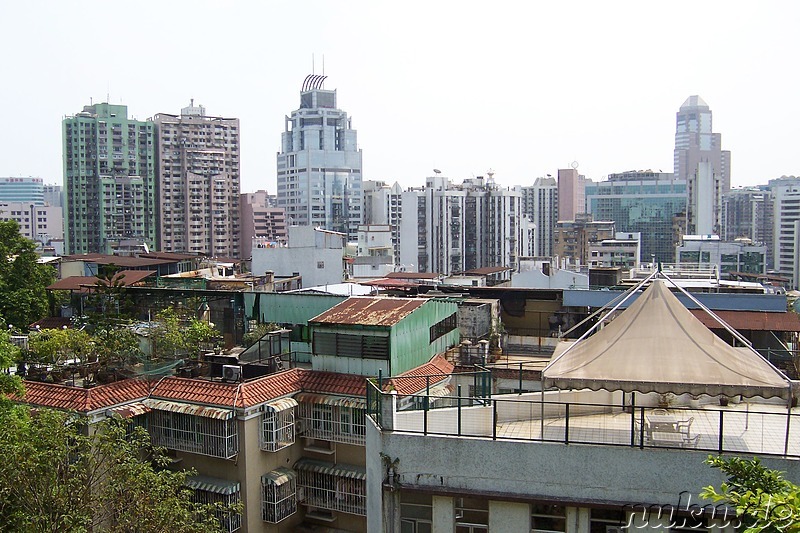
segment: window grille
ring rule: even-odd
[[[365,444],[366,423],[366,402],[363,398],[341,397],[306,393],[302,393],[296,397],[299,402],[299,416],[304,422],[304,437],[343,443],[361,445]]]
[[[376,359],[389,359],[389,337],[382,335],[359,335],[318,331],[313,334],[313,352],[320,355],[333,355],[345,357]]]
[[[566,532],[566,507],[558,505],[539,505],[535,504],[531,506],[531,533],[538,533]]]
[[[284,398],[265,405],[262,417],[262,429],[260,437],[260,443],[261,449],[265,451],[274,452],[292,445],[295,441],[295,414],[294,409],[298,404],[294,399],[288,398]]]
[[[186,479],[187,486],[193,490],[191,499],[194,503],[203,504],[218,504],[229,506],[238,503],[240,499],[240,484],[236,482],[231,482],[203,476],[195,476]],[[241,514],[228,512],[218,509],[215,513],[220,522],[221,530],[231,533],[241,528]]]
[[[278,523],[295,513],[297,509],[296,486],[296,474],[291,470],[284,468],[279,468],[262,476],[262,518],[265,522]]]
[[[453,314],[431,326],[430,329],[430,342],[432,343],[437,339],[456,329],[458,326],[456,313]]]
[[[238,435],[235,417],[224,420],[167,411],[154,410],[150,414],[150,432],[153,445],[175,450],[222,458],[231,458],[238,453]]]
[[[305,505],[312,507],[366,516],[366,477],[363,467],[343,464],[335,464],[318,461],[304,459],[296,462],[298,492],[301,496],[297,498]]]

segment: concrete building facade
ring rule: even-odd
[[[574,220],[577,215],[585,212],[585,192],[586,180],[584,176],[579,174],[576,168],[558,169],[558,216],[560,220]]]
[[[454,185],[447,177],[437,176],[428,178],[424,188],[410,189],[401,196],[406,216],[401,220],[400,261],[408,271],[431,272],[447,275],[483,267],[506,266],[515,270],[520,257],[528,255],[529,241],[532,237],[527,218],[522,215],[522,192],[517,190],[499,188],[492,180],[481,177],[464,180],[461,185]]]
[[[615,233],[615,221],[595,221],[590,214],[581,214],[575,220],[559,221],[556,225],[554,232],[554,255],[574,265],[589,265],[589,248],[591,244],[613,238]]]
[[[34,177],[2,177],[0,180],[0,203],[22,202],[37,205],[42,205],[45,203],[44,192],[44,186],[42,178]]]
[[[400,185],[396,182],[390,186],[383,181],[366,181],[362,183],[364,216],[364,224],[385,224],[389,225],[392,235],[393,254],[395,263],[400,264],[400,223],[402,219],[402,199],[403,191]]]
[[[723,206],[723,225],[721,237],[724,241],[731,242],[743,237],[755,243],[764,244],[769,252],[767,258],[767,268],[772,269],[774,264],[773,257],[774,246],[773,241],[773,205],[771,192],[765,187],[748,187],[744,188],[733,189],[723,194],[722,200]]]
[[[322,88],[325,76],[310,76],[306,77],[300,96],[300,107],[285,118],[285,129],[282,135],[281,149],[277,156],[277,192],[278,206],[284,208],[290,224],[320,227],[346,234],[349,241],[356,240],[358,225],[362,223],[362,154],[357,144],[357,132],[352,127],[352,119],[343,111],[337,108],[337,94],[335,90],[326,90]]]
[[[252,248],[251,271],[259,275],[271,270],[275,276],[288,276],[301,275],[304,286],[314,286],[341,283],[345,277],[344,250],[344,234],[307,226],[288,226],[288,244],[276,247]]]
[[[53,240],[63,240],[63,211],[61,207],[18,202],[0,202],[0,220],[15,220],[19,223],[20,233],[26,238],[37,242],[43,245],[48,245]]]
[[[152,123],[129,119],[126,106],[103,103],[84,107],[80,113],[64,119],[62,123],[64,182],[64,229],[67,253],[110,253],[123,241],[139,242],[154,247],[157,240],[157,204]]]
[[[251,257],[252,248],[274,247],[286,243],[288,238],[286,222],[285,210],[276,206],[276,198],[270,195],[264,190],[260,190],[253,193],[241,193],[240,198],[240,225],[241,229],[240,244],[241,251],[239,257],[245,259]]]
[[[220,257],[236,257],[241,253],[239,240],[241,235],[239,198],[240,192],[240,132],[238,119],[208,116],[203,105],[195,106],[193,100],[189,106],[181,109],[180,115],[159,113],[150,120],[155,129],[157,149],[156,154],[160,228],[159,233],[159,247],[162,251],[200,253]]]
[[[694,265],[705,268],[719,266],[719,273],[734,272],[742,272],[756,274],[766,274],[766,266],[767,247],[762,244],[755,244],[748,239],[742,239],[732,242],[723,242],[718,235],[684,235],[682,244],[676,248],[677,265]]]
[[[535,226],[535,233],[534,256],[549,257],[553,255],[553,231],[558,220],[558,187],[556,179],[549,176],[536,178],[532,186],[522,187],[523,198],[522,205],[523,213]]]
[[[620,267],[625,270],[629,270],[638,266],[641,262],[641,233],[635,232],[617,232],[613,239],[603,240],[597,243],[589,243],[589,266],[594,267]]]

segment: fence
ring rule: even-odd
[[[384,429],[426,435],[452,436],[576,444],[654,448],[693,449],[717,453],[732,453],[800,458],[800,421],[797,414],[776,403],[743,403],[726,407],[671,407],[667,410],[650,407],[634,407],[615,402],[613,393],[602,391],[597,392],[571,391],[558,392],[559,401],[547,399],[553,393],[536,393],[478,398],[462,394],[460,386],[455,396],[446,398],[423,395],[400,395],[381,392],[371,382],[368,386],[368,414]]]

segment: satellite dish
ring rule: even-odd
[[[433,169],[433,172],[437,174],[441,174],[441,170],[437,169]]]
[[[577,161],[573,161],[571,164],[571,166],[573,169],[577,169],[579,165]]]

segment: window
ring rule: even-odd
[[[404,492],[401,492],[400,499],[401,533],[432,533],[432,497],[429,495]]]
[[[455,533],[488,533],[488,519],[489,515],[488,506],[488,499],[480,498],[455,498]]]
[[[291,470],[284,468],[278,468],[262,476],[262,518],[264,522],[278,523],[295,513],[297,509],[296,486],[296,474]]]
[[[538,533],[566,532],[566,510],[565,506],[555,505],[535,504],[531,506],[531,533]]]
[[[297,396],[299,403],[299,412],[305,426],[304,437],[348,444],[358,444],[363,445],[365,441],[366,415],[366,401],[362,398],[343,397],[303,393]]]
[[[225,506],[234,505],[240,501],[240,483],[203,476],[194,476],[186,479],[186,485],[193,490],[192,502],[202,504],[219,504]],[[241,528],[241,514],[227,512],[219,509],[215,514],[219,521],[222,530],[231,533]]]
[[[265,451],[274,452],[292,445],[295,441],[295,413],[294,408],[299,404],[293,399],[289,398],[285,398],[268,403],[264,407],[264,412],[262,416],[261,449]]]
[[[607,533],[610,528],[626,526],[626,511],[619,509],[590,509],[590,533]]]
[[[340,463],[335,464],[307,459],[302,459],[295,464],[297,476],[298,499],[304,504],[312,507],[366,516],[366,478],[364,468],[357,466]]]
[[[450,332],[454,330],[458,327],[456,313],[453,314],[442,320],[430,327],[430,341],[431,343]]]
[[[324,266],[324,261],[318,261],[317,264],[317,269],[324,269],[325,265]]]
[[[151,412],[149,421],[151,438],[154,445],[176,450],[216,457],[231,458],[238,453],[238,435],[235,418],[221,419],[169,411],[156,408]],[[212,413],[213,408],[200,408],[208,413]],[[170,403],[168,402],[152,402],[156,403]]]

